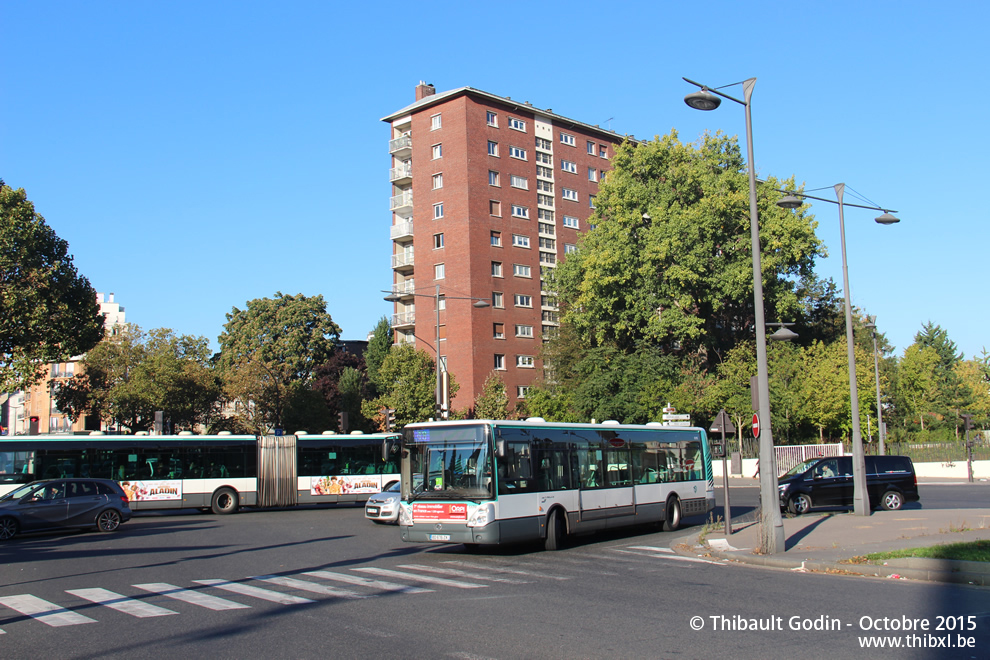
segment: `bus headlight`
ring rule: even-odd
[[[494,506],[491,502],[477,507],[467,522],[467,526],[470,528],[484,527],[494,521],[495,517],[494,512]]]
[[[409,526],[413,524],[411,512],[411,506],[407,503],[400,503],[398,519],[398,525]]]

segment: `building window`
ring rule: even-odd
[[[442,144],[436,144],[432,146],[432,159],[438,159],[442,157]]]
[[[537,190],[541,192],[553,193],[553,183],[549,181],[537,180]]]
[[[557,312],[550,310],[543,310],[542,313],[542,320],[546,322],[553,323],[558,322],[558,317]]]
[[[499,157],[499,152],[498,143],[494,141],[488,141],[488,153],[490,156]]]
[[[596,209],[595,200],[596,202],[596,196],[594,195],[589,195],[589,207],[592,209]]]
[[[438,233],[434,235],[434,249],[439,249],[444,247],[444,233]]]
[[[516,366],[522,368],[534,368],[534,357],[526,355],[516,355]]]
[[[538,230],[540,234],[554,235],[555,231],[553,225],[548,224],[544,223],[538,223]]]
[[[445,295],[442,294],[437,297],[437,305],[439,311],[445,311],[446,307]],[[446,326],[441,326],[444,327]]]
[[[521,277],[531,277],[531,268],[529,265],[519,264],[513,264],[513,272],[514,276]]]
[[[487,111],[487,122],[488,126],[494,127],[498,127],[497,114],[492,111]]]
[[[510,156],[522,160],[527,160],[527,155],[526,150],[515,146],[510,146]]]
[[[570,146],[576,146],[576,140],[574,136],[569,134],[561,133],[560,136],[560,143]]]
[[[492,307],[500,309],[504,308],[504,297],[502,292],[493,292],[492,297]]]
[[[489,170],[489,185],[499,187],[500,185],[500,181],[499,172]]]
[[[554,253],[546,252],[541,252],[539,255],[539,260],[541,264],[556,264],[556,256]]]
[[[491,246],[496,247],[501,247],[502,245],[501,236],[501,232],[497,231],[491,231]]]
[[[442,173],[437,173],[432,176],[433,189],[438,189],[443,187],[443,177]]]
[[[513,117],[509,117],[508,121],[508,125],[510,129],[522,131],[526,131],[526,122],[517,118]]]
[[[443,218],[444,214],[443,202],[437,203],[433,205],[434,209],[434,219],[438,219]]]
[[[510,175],[510,186],[521,189],[528,190],[528,178],[515,175]]]
[[[562,188],[562,199],[570,201],[578,201],[578,195],[577,191],[572,189]]]
[[[588,177],[589,181],[597,182],[598,178],[598,172],[596,168],[588,167]]]
[[[504,323],[493,323],[493,339],[505,339],[504,328]]]
[[[501,217],[501,206],[499,201],[490,200],[490,215],[497,217]]]
[[[552,151],[552,145],[550,141],[542,138],[536,137],[535,144],[537,149],[542,149],[548,151]]]
[[[561,160],[561,167],[562,171],[570,173],[577,173],[577,167],[576,163],[569,161],[565,160]]]
[[[568,228],[579,229],[579,222],[578,218],[571,216],[563,215],[563,226]]]
[[[607,149],[605,145],[600,145],[599,150],[599,154],[601,158],[603,158],[607,159],[608,157],[607,153]]]
[[[545,209],[539,209],[538,214],[539,220],[546,221],[552,223],[554,222],[554,211]]]
[[[516,337],[531,338],[533,337],[533,326],[529,325],[515,324],[515,333]]]
[[[514,204],[510,206],[512,210],[512,216],[520,218],[529,219],[529,211],[528,207],[523,206]]]
[[[435,264],[435,280],[445,279],[445,264],[441,263],[439,264]]]
[[[528,394],[530,386],[517,386],[516,391],[517,389],[517,399],[525,399]]]
[[[566,244],[565,242],[564,248],[564,252],[565,254],[569,254],[573,253],[577,251],[577,246],[574,244]]]
[[[587,144],[587,153],[591,155],[595,155],[596,153],[596,145],[593,141],[588,141]]]
[[[496,370],[505,370],[505,358],[504,354],[494,354],[494,361],[493,368]]]
[[[491,264],[491,273],[493,277],[503,277],[502,262],[492,261]]]
[[[516,307],[532,308],[532,296],[520,294],[514,294],[514,303]]]
[[[442,125],[441,120],[441,114],[436,114],[431,116],[431,130],[435,130],[440,129]]]
[[[535,158],[536,162],[552,166],[553,158],[551,154],[541,152],[537,152]]]
[[[539,165],[537,167],[537,176],[549,179],[553,179],[553,169]]]
[[[545,238],[540,237],[539,240],[539,246],[541,249],[556,250],[555,243],[556,243],[555,239]]]
[[[512,241],[513,246],[526,248],[530,248],[530,239],[528,236],[513,234]]]
[[[556,302],[553,297],[544,295],[545,296],[541,296],[541,307],[547,307],[556,308]]]
[[[550,195],[538,193],[537,198],[538,205],[553,207],[554,205],[554,198]]]

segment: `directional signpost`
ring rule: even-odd
[[[714,451],[716,457],[721,456],[722,461],[725,525],[726,536],[732,535],[731,513],[726,456],[726,433],[735,433],[735,428],[725,409],[721,409],[709,430],[712,433],[721,433],[721,440],[713,444]],[[753,432],[758,434],[758,430]]]

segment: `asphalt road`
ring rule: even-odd
[[[113,535],[78,533],[22,537],[0,545],[0,656],[6,660],[34,658],[454,658],[481,660],[488,658],[986,658],[990,649],[990,594],[978,587],[808,574],[686,560],[668,551],[679,535],[645,530],[578,538],[565,550],[553,554],[531,547],[506,548],[483,554],[469,554],[463,547],[402,544],[396,528],[368,523],[358,507],[327,507],[277,511],[252,511],[226,517],[203,514],[138,516]],[[867,649],[859,645],[869,635],[886,644],[926,644],[923,648]],[[909,619],[914,630],[875,630],[876,626],[903,628]],[[738,489],[742,507],[750,489]]]

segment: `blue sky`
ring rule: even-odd
[[[412,102],[416,82],[426,80],[442,91],[467,85],[643,139],[675,129],[690,143],[707,130],[745,136],[743,107],[729,102],[709,114],[691,110],[681,100],[692,90],[681,75],[715,87],[757,77],[752,104],[757,175],[794,176],[811,190],[841,182],[881,206],[897,209],[900,225],[878,226],[871,211],[846,209],[846,237],[853,304],[878,317],[878,325],[901,354],[927,320],[940,324],[969,359],[990,345],[986,285],[987,205],[983,199],[988,168],[987,4],[970,2],[518,2],[348,3],[314,2],[35,2],[0,0],[3,92],[0,102],[0,178],[23,189],[55,231],[69,242],[77,266],[98,291],[114,292],[130,320],[146,329],[164,327],[216,341],[230,308],[278,292],[323,295],[345,338],[363,338],[390,309],[379,290],[390,287],[387,127],[379,118]],[[813,207],[830,254],[816,269],[842,284],[837,206],[820,202]]]

